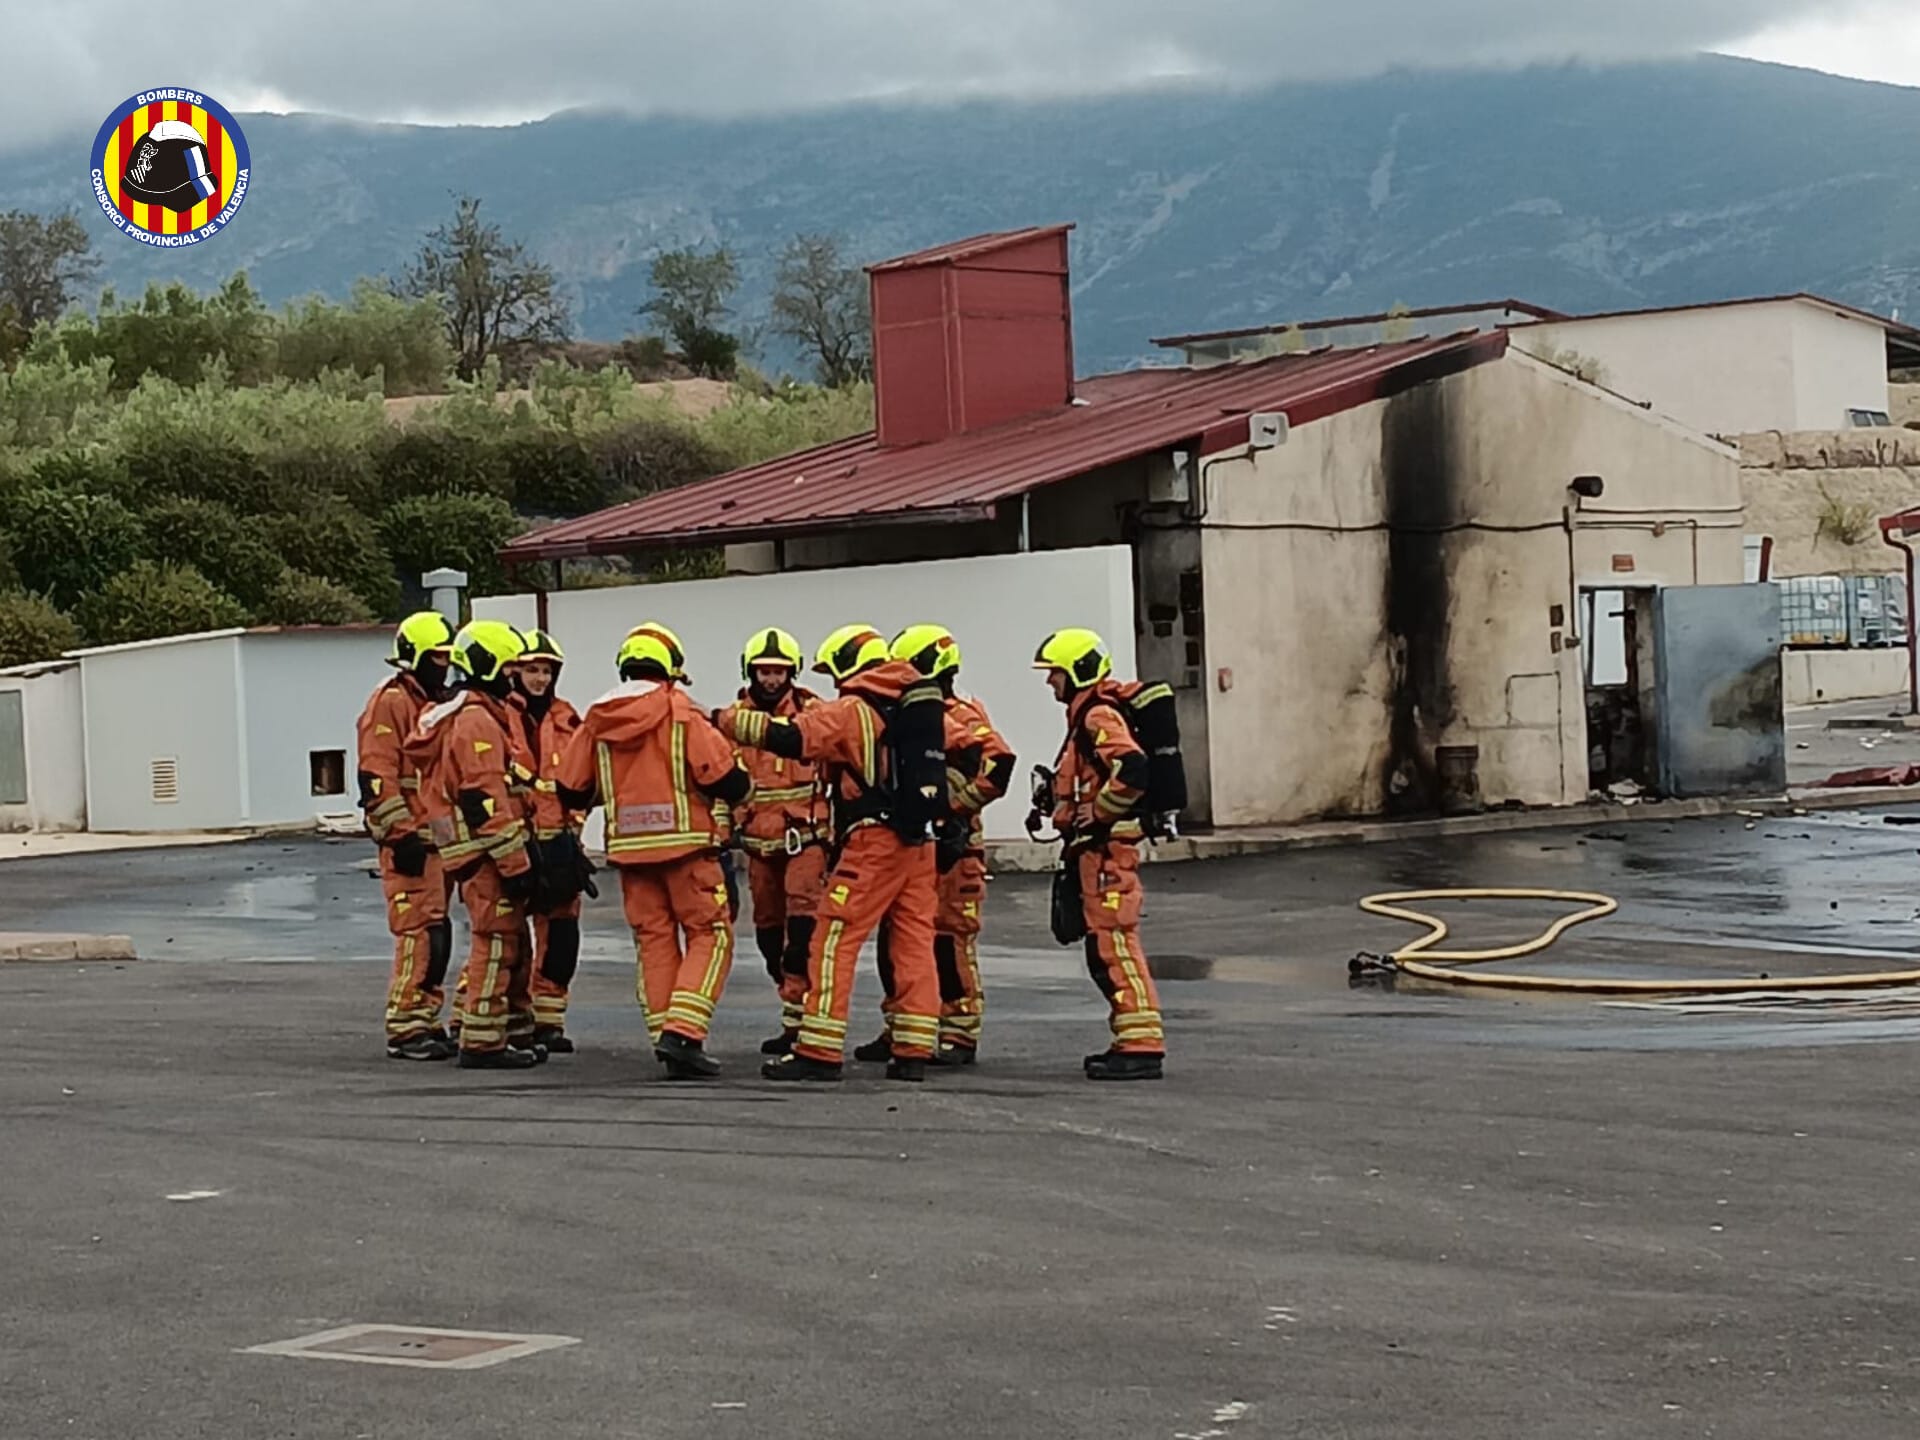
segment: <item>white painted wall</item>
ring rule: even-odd
[[[89,827],[97,831],[168,831],[234,827],[243,824],[244,737],[239,721],[240,631],[80,652],[84,716]],[[180,798],[172,803],[157,803],[152,799],[151,761],[163,757],[177,760]]]
[[[1052,763],[1063,735],[1062,712],[1030,661],[1040,640],[1056,627],[1087,626],[1100,632],[1113,648],[1117,674],[1133,674],[1134,650],[1131,553],[1124,545],[1041,552],[553,593],[549,599],[549,628],[569,654],[560,691],[581,707],[614,685],[613,657],[628,630],[647,619],[659,620],[673,629],[686,645],[692,692],[706,706],[725,704],[739,691],[739,650],[752,630],[774,623],[797,635],[809,657],[824,636],[845,623],[866,622],[891,635],[908,624],[930,621],[948,625],[961,643],[964,660],[960,689],[979,696],[1020,756],[1015,793],[988,811],[988,833],[995,837],[1018,837],[1025,813],[1026,777],[1033,763]],[[536,599],[524,595],[476,599],[474,614],[529,627],[536,622]],[[831,683],[815,675],[807,683],[829,694]]]
[[[1830,429],[1844,425],[1849,404],[1887,408],[1886,336],[1880,327],[1797,299],[1653,314],[1575,319],[1515,327],[1510,333],[1514,345],[1535,354],[1566,350],[1601,363],[1600,384],[1705,434],[1727,436],[1771,430]]]
[[[1743,558],[1736,453],[1516,353],[1438,383],[1440,401],[1403,395],[1296,428],[1278,449],[1236,459],[1210,456],[1204,556],[1214,819],[1220,825],[1288,822],[1330,814],[1376,813],[1387,805],[1395,668],[1404,663],[1390,645],[1388,478],[1396,448],[1421,456],[1424,435],[1398,438],[1390,407],[1437,403],[1443,411],[1448,490],[1433,523],[1529,528],[1513,533],[1461,529],[1429,540],[1444,560],[1450,716],[1422,716],[1424,744],[1478,744],[1482,792],[1488,803],[1569,804],[1586,796],[1585,714],[1574,604],[1575,576],[1613,575],[1612,556],[1629,556],[1640,579],[1670,584],[1738,582]],[[1584,473],[1603,476],[1607,491],[1574,535],[1574,563],[1562,519],[1569,480]],[[1218,687],[1221,668],[1232,671],[1232,689]]]
[[[1802,303],[1794,310],[1796,415],[1798,430],[1846,429],[1851,407],[1888,412],[1891,403],[1885,333],[1880,328],[1812,304]]]
[[[1909,650],[1904,646],[1875,649],[1785,650],[1782,655],[1785,702],[1789,705],[1808,705],[1906,694],[1909,686]]]
[[[18,805],[0,805],[0,831],[84,831],[87,820],[80,670],[77,664],[22,666],[11,673],[0,673],[0,691],[17,691],[21,696],[26,765],[27,801]]]
[[[355,722],[370,692],[392,674],[384,662],[392,640],[386,629],[295,630],[249,634],[241,639],[246,727],[247,824],[282,824],[309,820],[318,813],[351,811],[356,807]],[[310,751],[344,750],[344,793],[318,797],[311,793]]]

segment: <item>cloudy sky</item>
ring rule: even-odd
[[[373,119],[513,121],[583,104],[714,114],[900,95],[1085,93],[1180,76],[1242,84],[1362,74],[1397,65],[1484,65],[1540,60],[1633,58],[1714,49],[1920,87],[1920,4],[1913,0],[319,0],[202,0],[181,10],[142,0],[0,0],[0,30],[9,48],[10,134],[16,144],[95,125],[106,110],[137,89],[163,84],[199,87],[234,109],[316,110]]]

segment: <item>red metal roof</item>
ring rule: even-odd
[[[963,260],[1013,246],[1067,234],[1075,228],[1071,223],[1049,226],[1037,226],[980,235],[895,258],[867,267],[869,273],[877,274]]]
[[[1207,342],[1240,339],[1283,333],[1296,328],[1304,333],[1386,323],[1395,320],[1420,320],[1457,315],[1468,316],[1482,313],[1508,311],[1547,321],[1573,318],[1559,312],[1514,297],[1487,301],[1294,322],[1272,323],[1248,327],[1153,338],[1151,343],[1157,347],[1176,348]]]
[[[629,552],[647,547],[761,540],[882,523],[991,519],[996,502],[1109,465],[1187,443],[1206,453],[1245,443],[1251,413],[1281,411],[1298,426],[1497,358],[1508,346],[1504,331],[1341,350],[1323,350],[1213,368],[1142,370],[1082,380],[1073,405],[924,445],[884,449],[866,434],[660,493],[520,536],[500,552],[507,563]]]

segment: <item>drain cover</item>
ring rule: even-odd
[[[469,1331],[397,1325],[360,1324],[245,1348],[242,1353],[261,1354],[446,1370],[475,1370],[578,1343],[574,1336]]]

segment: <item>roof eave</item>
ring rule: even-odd
[[[815,517],[800,522],[744,527],[715,526],[542,544],[533,536],[524,544],[512,544],[498,552],[503,563],[514,564],[629,554],[654,548],[689,548],[716,545],[753,543],[902,525],[983,523],[997,518],[997,504],[985,503]]]

